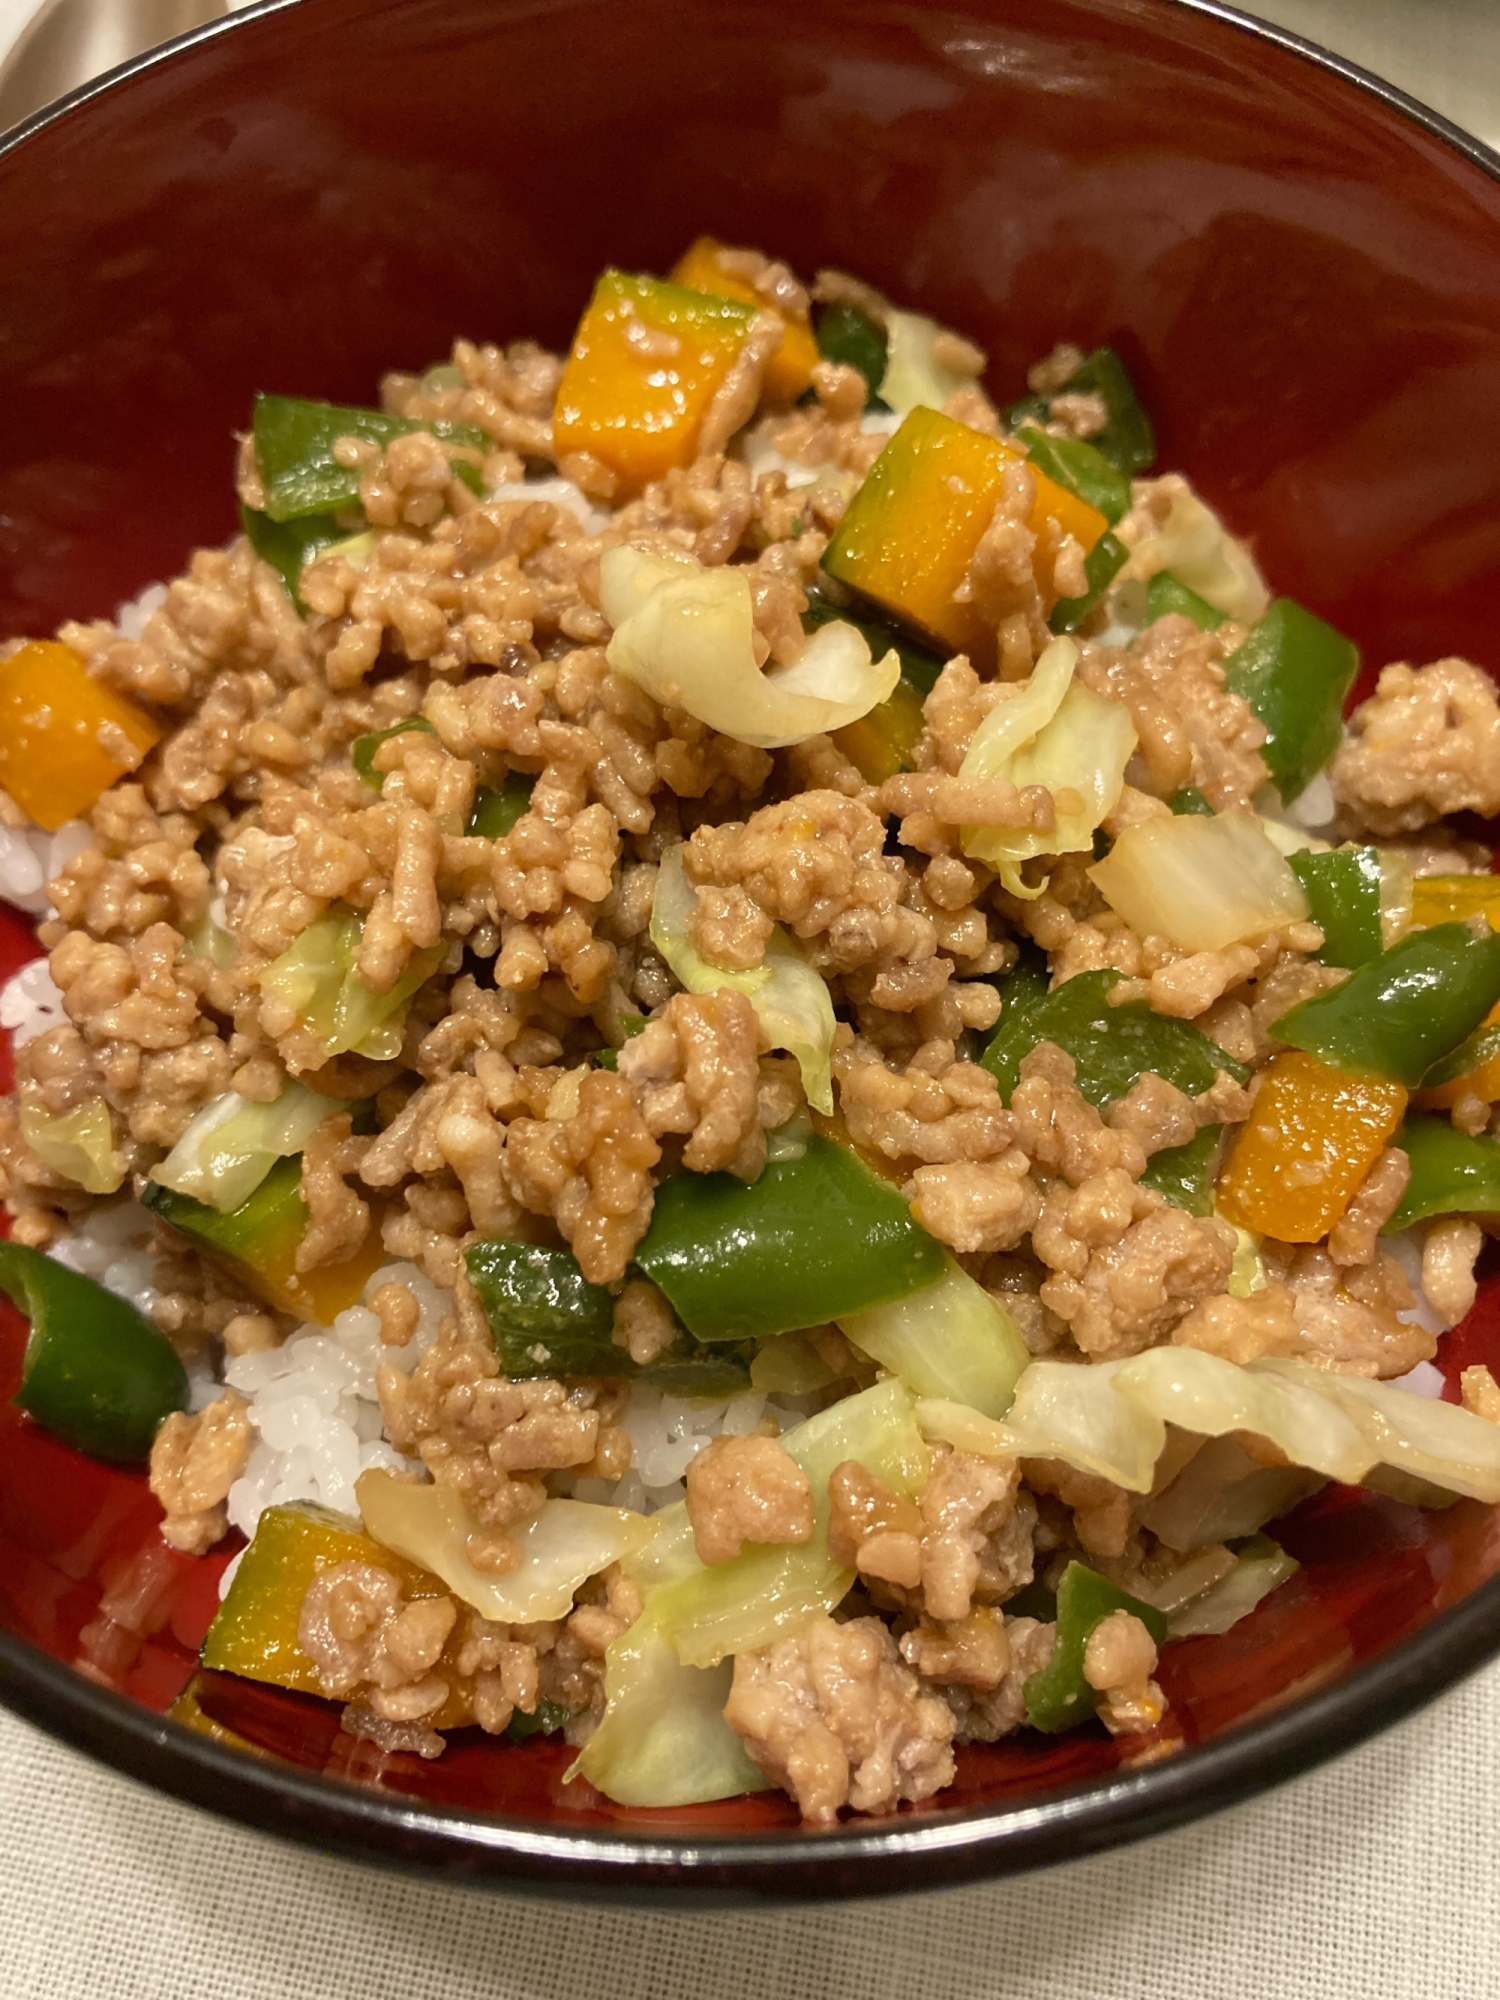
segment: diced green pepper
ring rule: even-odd
[[[1139,1185],[1153,1188],[1165,1196],[1168,1201],[1194,1215],[1204,1217],[1213,1213],[1213,1186],[1217,1171],[1223,1133],[1223,1126],[1213,1125],[1204,1128],[1191,1140],[1178,1147],[1162,1150],[1151,1156]]]
[[[528,809],[535,782],[534,774],[510,772],[498,788],[482,787],[476,794],[466,829],[467,834],[493,840],[504,838]]]
[[[147,1459],[156,1431],[165,1416],[186,1406],[189,1388],[183,1366],[169,1340],[128,1302],[32,1247],[0,1240],[0,1286],[32,1322],[23,1358],[21,1384],[12,1401],[44,1428],[82,1452],[110,1462],[129,1463]]]
[[[1328,965],[1354,969],[1379,956],[1383,948],[1381,858],[1375,847],[1350,847],[1324,853],[1304,852],[1289,856],[1289,864],[1304,886],[1313,920],[1324,933],[1324,944],[1317,957]]]
[[[1144,1623],[1158,1647],[1166,1642],[1167,1616],[1077,1561],[1069,1563],[1058,1583],[1056,1637],[1050,1662],[1026,1680],[1023,1691],[1029,1726],[1049,1734],[1065,1730],[1087,1720],[1095,1711],[1099,1696],[1083,1676],[1087,1643],[1096,1626],[1115,1612],[1123,1609]]]
[[[1273,1024],[1274,1037],[1351,1076],[1390,1080],[1414,1088],[1477,1028],[1500,999],[1500,938],[1456,922],[1412,932],[1333,989],[1301,1002]]]
[[[300,595],[300,578],[304,566],[339,542],[348,539],[351,531],[329,513],[316,514],[285,522],[274,521],[268,514],[240,505],[242,527],[256,554],[278,571],[299,612],[305,617],[307,608]]]
[[[1500,1141],[1486,1136],[1471,1136],[1458,1131],[1446,1117],[1412,1115],[1397,1132],[1391,1144],[1406,1152],[1412,1172],[1401,1203],[1386,1225],[1386,1233],[1397,1233],[1420,1221],[1439,1215],[1492,1215],[1500,1213]]]
[[[1191,786],[1182,788],[1171,797],[1168,803],[1173,814],[1179,816],[1214,816],[1214,808],[1198,788]]]
[[[1018,439],[1025,447],[1029,458],[1053,479],[1102,512],[1113,527],[1128,510],[1131,502],[1130,482],[1106,456],[1092,444],[1076,439],[1054,436],[1030,422],[1018,432]]]
[[[622,1372],[617,1364],[629,1365],[629,1356],[612,1342],[614,1300],[607,1288],[587,1281],[571,1252],[510,1240],[473,1242],[464,1252],[465,1267],[490,1323],[492,1341],[504,1372],[511,1377]]]
[[[1145,619],[1147,626],[1162,617],[1173,614],[1186,616],[1205,631],[1215,630],[1226,621],[1227,614],[1220,611],[1169,572],[1161,571],[1151,579],[1147,593]]]
[[[403,733],[414,731],[426,733],[435,737],[437,733],[432,723],[422,716],[414,716],[397,723],[388,729],[361,735],[351,743],[351,760],[358,776],[378,793],[383,790],[384,774],[376,769],[373,761],[375,753],[383,743]]]
[[[516,1709],[504,1733],[510,1741],[518,1743],[540,1736],[555,1735],[563,1729],[570,1717],[570,1711],[562,1705],[542,1695],[531,1712]]]
[[[1059,636],[1074,631],[1095,609],[1129,556],[1129,550],[1112,532],[1105,532],[1085,558],[1085,572],[1088,588],[1081,597],[1058,600],[1049,617],[1049,628]]]
[[[835,302],[823,306],[818,314],[815,334],[819,352],[823,359],[855,368],[866,380],[868,392],[866,407],[877,410],[889,408],[878,395],[888,362],[888,343],[885,330],[858,306],[847,302]]]
[[[297,1155],[279,1160],[252,1195],[228,1214],[153,1181],[147,1182],[141,1196],[143,1203],[224,1268],[254,1296],[277,1309],[328,1326],[338,1312],[360,1301],[367,1280],[387,1259],[377,1230],[372,1229],[362,1249],[341,1263],[320,1265],[305,1275],[296,1271],[296,1256],[311,1217],[301,1194],[301,1158]]]
[[[907,1205],[895,1188],[869,1171],[851,1151],[815,1135],[800,1154],[770,1162],[756,1182],[748,1186],[727,1174],[679,1174],[658,1187],[651,1226],[636,1251],[636,1261],[664,1292],[689,1330],[702,1341],[761,1338],[828,1322],[904,1296],[940,1279],[946,1268],[942,1247],[913,1221]]]
[[[254,452],[266,495],[266,513],[272,522],[283,523],[357,505],[360,479],[358,471],[338,465],[333,446],[343,437],[355,437],[384,449],[398,436],[425,430],[444,441],[485,452],[491,448],[490,437],[476,425],[424,419],[407,419],[374,410],[261,393],[256,399],[253,421]]]
[[[612,1338],[614,1298],[607,1288],[588,1282],[572,1252],[505,1239],[472,1243],[464,1252],[465,1265],[489,1322],[493,1346],[505,1374],[515,1380],[554,1375],[639,1379],[675,1396],[727,1397],[749,1387],[750,1349],[705,1352],[686,1339],[656,1361],[642,1368]]]
[[[1358,648],[1292,599],[1275,600],[1224,667],[1226,687],[1243,697],[1269,732],[1262,753],[1284,803],[1291,803],[1331,759],[1341,740],[1343,703],[1359,672]]]
[[[1078,1090],[1101,1111],[1126,1093],[1143,1073],[1157,1074],[1192,1096],[1211,1087],[1221,1070],[1241,1083],[1248,1082],[1249,1070],[1189,1023],[1155,1014],[1143,1001],[1111,1007],[1107,996],[1122,976],[1111,968],[1078,975],[1051,992],[1038,993],[1036,969],[1019,967],[1001,984],[1002,1010],[999,1026],[979,1062],[999,1081],[1002,1098],[1008,1103],[1020,1079],[1020,1061],[1042,1041],[1053,1042],[1074,1059]]]
[[[1061,388],[1046,395],[1030,395],[1012,406],[1006,418],[1013,431],[1026,423],[1043,424],[1049,421],[1051,395],[1098,394],[1103,398],[1109,416],[1105,430],[1089,442],[1128,478],[1148,468],[1156,456],[1154,429],[1139,402],[1124,366],[1111,348],[1099,348],[1089,355]]]
[[[1452,1053],[1433,1065],[1423,1078],[1423,1090],[1432,1090],[1456,1082],[1462,1078],[1474,1078],[1500,1056],[1500,1023],[1486,1021],[1459,1045]]]

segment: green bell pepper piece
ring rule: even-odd
[[[998,1080],[1003,1100],[1008,1103],[1020,1079],[1020,1061],[1043,1040],[1055,1043],[1075,1060],[1077,1089],[1101,1111],[1127,1092],[1140,1075],[1153,1072],[1192,1096],[1211,1087],[1221,1069],[1241,1083],[1248,1082],[1249,1070],[1189,1023],[1153,1013],[1143,1001],[1110,1007],[1107,996],[1122,976],[1111,968],[1078,975],[1051,992],[1039,991],[1036,968],[1025,961],[1001,983],[1002,1011],[999,1024],[979,1062]]]
[[[1113,533],[1106,531],[1085,558],[1084,565],[1088,588],[1081,597],[1058,600],[1049,617],[1049,629],[1060,635],[1072,632],[1093,612],[1118,573],[1128,559],[1129,551]]]
[[[1217,1172],[1223,1134],[1222,1125],[1204,1127],[1193,1139],[1178,1147],[1163,1150],[1152,1155],[1139,1182],[1143,1186],[1154,1188],[1173,1204],[1196,1216],[1205,1217],[1213,1212],[1213,1187]]]
[[[1353,970],[1379,956],[1383,949],[1380,853],[1375,847],[1349,847],[1324,853],[1302,852],[1289,856],[1289,864],[1302,883],[1314,921],[1324,933],[1324,944],[1317,956],[1324,963]]]
[[[1358,673],[1359,655],[1355,645],[1293,600],[1281,598],[1275,601],[1224,665],[1226,687],[1244,698],[1269,733],[1262,753],[1284,803],[1291,803],[1331,759],[1341,740],[1343,703]]]
[[[506,836],[527,810],[536,779],[533,774],[510,772],[498,788],[483,787],[477,791],[466,828],[466,834],[496,840]]]
[[[905,1296],[941,1279],[947,1266],[942,1246],[915,1223],[899,1191],[866,1168],[850,1150],[815,1135],[800,1154],[769,1162],[757,1182],[747,1185],[725,1173],[676,1175],[657,1188],[651,1226],[636,1251],[636,1261],[666,1295],[689,1330],[701,1340],[715,1341],[765,1337],[826,1323]]]
[[[1274,1037],[1352,1075],[1388,1079],[1414,1089],[1477,1028],[1500,999],[1500,937],[1454,922],[1412,932],[1333,989],[1299,1003],[1271,1026]]]
[[[1153,428],[1138,400],[1127,373],[1117,354],[1106,346],[1092,352],[1056,394],[1096,393],[1103,397],[1109,417],[1105,430],[1089,442],[1125,476],[1131,477],[1149,467],[1157,455]],[[1029,422],[1041,425],[1049,422],[1051,395],[1030,395],[1012,406],[1006,418],[1012,431]]]
[[[1500,1213],[1500,1141],[1486,1136],[1471,1136],[1458,1131],[1445,1115],[1409,1115],[1391,1143],[1406,1152],[1412,1172],[1401,1203],[1386,1225],[1384,1233],[1395,1234],[1422,1220],[1441,1215],[1488,1215]]]
[[[1433,1065],[1423,1078],[1423,1088],[1435,1088],[1474,1074],[1500,1055],[1500,1023],[1486,1024],[1478,1028],[1449,1055]]]
[[[942,657],[919,645],[896,627],[866,608],[845,608],[815,584],[804,587],[808,606],[802,617],[803,630],[809,634],[827,623],[840,621],[851,625],[865,637],[873,659],[879,660],[894,649],[900,662],[902,679],[909,682],[924,696],[930,692],[945,663]]]
[[[0,1240],[0,1286],[32,1322],[14,1404],[62,1441],[93,1457],[115,1463],[145,1461],[161,1421],[188,1403],[188,1385],[183,1365],[169,1340],[131,1305],[91,1279],[20,1243]]]
[[[276,569],[301,616],[307,616],[307,608],[300,594],[300,578],[303,567],[340,541],[348,540],[351,530],[329,513],[312,514],[293,521],[277,522],[268,514],[241,504],[240,515],[243,529],[257,555]]]
[[[1168,801],[1171,812],[1178,816],[1214,816],[1214,808],[1198,788],[1191,786],[1181,788]]]
[[[868,392],[866,407],[877,410],[889,408],[878,395],[888,362],[888,342],[885,330],[858,306],[847,302],[835,302],[822,307],[817,318],[815,337],[820,355],[827,360],[855,368],[866,380]]]
[[[1026,423],[1017,435],[1029,458],[1049,477],[1104,514],[1111,526],[1117,523],[1131,506],[1130,480],[1095,446],[1082,440],[1054,436],[1032,423]]]
[[[562,1730],[570,1718],[571,1710],[547,1697],[539,1696],[534,1711],[516,1710],[504,1732],[509,1741],[520,1743],[538,1736],[552,1736]]]
[[[352,436],[384,448],[398,436],[426,429],[444,441],[484,451],[493,447],[488,434],[473,424],[397,417],[380,411],[262,393],[256,397],[253,420],[254,451],[266,495],[266,513],[273,523],[282,523],[358,505],[359,472],[338,465],[333,447],[341,437]],[[463,461],[453,462],[459,477]],[[464,482],[479,491],[472,478]]]
[[[383,743],[400,734],[415,731],[426,733],[435,737],[437,733],[432,723],[422,716],[413,716],[381,731],[363,734],[351,743],[351,760],[358,776],[378,793],[382,792],[385,774],[375,769],[373,761],[374,754]]]
[[[1084,1678],[1084,1660],[1088,1640],[1096,1626],[1119,1609],[1136,1616],[1147,1628],[1159,1648],[1167,1640],[1167,1616],[1075,1560],[1064,1571],[1057,1588],[1055,1645],[1049,1663],[1026,1680],[1023,1690],[1028,1724],[1039,1731],[1056,1734],[1088,1719],[1096,1710],[1099,1695]]]
[[[571,1252],[501,1238],[473,1243],[464,1252],[465,1265],[489,1322],[494,1350],[505,1374],[514,1380],[553,1375],[639,1379],[672,1395],[727,1397],[749,1387],[750,1349],[705,1352],[689,1339],[643,1369],[612,1338],[614,1299],[608,1289],[587,1280]]]
[[[1145,623],[1149,625],[1164,616],[1172,614],[1185,615],[1205,631],[1215,630],[1226,621],[1227,614],[1220,611],[1169,572],[1162,571],[1152,578],[1147,591]]]

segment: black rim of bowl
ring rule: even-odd
[[[945,1887],[1056,1864],[1168,1830],[1304,1774],[1400,1721],[1500,1654],[1500,1578],[1495,1576],[1419,1631],[1329,1684],[1159,1762],[1013,1802],[841,1824],[829,1831],[710,1837],[595,1827],[571,1830],[435,1805],[408,1795],[306,1771],[227,1748],[98,1684],[13,1633],[0,1631],[0,1703],[62,1742],[160,1791],[247,1825],[342,1856],[538,1895],[571,1897],[581,1890],[632,1901],[810,1901]],[[1500,182],[1500,154],[1391,83],[1298,35],[1213,0],[1161,0],[1278,46],[1375,98]],[[85,84],[0,137],[0,158],[107,89],[212,38],[301,2],[264,0],[152,49]]]

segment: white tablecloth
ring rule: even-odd
[[[0,1993],[7,2000],[974,2000],[1498,2000],[1500,1974],[1500,1669],[1495,1668],[1364,1750],[1261,1801],[1150,1844],[1017,1882],[885,1905],[686,1916],[516,1901],[413,1882],[296,1852],[146,1793],[0,1714]],[[1391,76],[1488,139],[1500,141],[1500,0],[1263,0],[1257,11]],[[35,1],[0,0],[0,49]]]

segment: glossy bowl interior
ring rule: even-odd
[[[1492,667],[1500,572],[1500,188],[1495,160],[1397,98],[1217,9],[1165,0],[798,0],[304,0],[258,9],[86,92],[0,150],[0,635],[48,632],[61,617],[99,615],[233,529],[230,441],[257,387],[369,401],[383,368],[427,364],[458,334],[566,342],[593,275],[606,262],[662,270],[697,231],[765,244],[805,271],[836,261],[977,336],[1001,400],[1056,338],[1118,346],[1159,424],[1162,466],[1185,469],[1255,547],[1270,578],[1360,640],[1370,664],[1463,651]],[[1305,1567],[1234,1633],[1175,1646],[1163,1662],[1172,1730],[1132,1762],[1099,1731],[967,1750],[941,1804],[809,1835],[773,1796],[674,1812],[629,1812],[562,1778],[566,1752],[461,1741],[431,1766],[342,1738],[331,1706],[221,1678],[200,1685],[201,1709],[260,1756],[161,1719],[191,1675],[223,1563],[165,1552],[143,1481],[81,1461],[6,1409],[0,1413],[0,1700],[163,1789],[328,1848],[560,1894],[826,1896],[935,1884],[1032,1865],[1131,1838],[1248,1794],[1367,1735],[1500,1650],[1500,1515],[1466,1502],[1438,1515],[1331,1488],[1279,1530]],[[1500,1363],[1500,1288],[1493,1279],[1439,1358],[1451,1384],[1465,1361]],[[0,1397],[14,1387],[25,1330],[13,1314],[0,1323]],[[24,925],[0,920],[0,973],[36,950]]]

